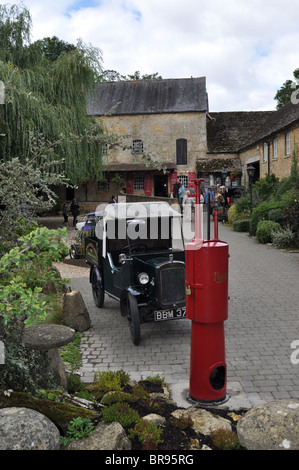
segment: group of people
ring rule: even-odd
[[[223,223],[227,222],[227,211],[229,206],[230,200],[228,192],[225,186],[218,187],[209,187],[205,189],[205,193],[200,195],[200,203],[210,205],[211,209],[213,209],[216,207],[220,210],[222,218]],[[192,208],[195,203],[195,189],[193,183],[190,183],[189,187],[186,191],[186,189],[182,181],[178,180],[173,186],[173,197],[177,198],[187,220],[191,220]],[[194,197],[191,195],[194,194]]]
[[[73,199],[71,204],[70,207],[70,212],[72,213],[73,217],[73,227],[75,227],[77,222],[78,215],[80,214],[79,209],[80,208],[78,203],[76,199]],[[64,203],[63,206],[63,220],[64,218],[63,226],[69,227],[68,226],[68,207],[66,203]]]

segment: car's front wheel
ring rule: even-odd
[[[133,344],[138,345],[140,341],[140,324],[139,311],[137,301],[135,297],[130,293],[128,293],[126,300],[126,315],[128,319],[129,323],[131,337]]]
[[[104,290],[101,281],[95,271],[93,271],[91,277],[92,292],[94,301],[96,306],[100,308],[103,307],[104,301]]]

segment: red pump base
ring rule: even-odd
[[[223,322],[210,324],[206,323],[199,323],[193,322],[191,336],[191,352],[190,375],[190,380],[189,393],[187,399],[197,404],[210,405],[218,405],[227,401],[229,397],[226,393],[226,365],[223,354],[225,337],[224,336],[224,326]]]

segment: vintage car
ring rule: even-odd
[[[162,202],[156,203],[123,203],[107,205],[104,215],[96,216],[96,227],[94,236],[85,236],[85,244],[86,260],[90,267],[90,280],[94,301],[97,307],[103,307],[105,294],[119,301],[121,315],[128,318],[132,342],[137,346],[140,341],[140,325],[145,322],[158,322],[176,319],[182,319],[186,317],[185,287],[185,257],[181,226],[181,214],[171,208],[169,204]]]
[[[69,250],[69,254],[71,259],[85,258],[85,238],[90,232],[94,231],[96,222],[96,217],[94,211],[84,216],[81,221],[76,224],[76,238],[75,243],[72,243]]]

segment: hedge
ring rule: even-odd
[[[256,238],[258,242],[264,244],[273,242],[272,241],[272,236],[273,232],[280,230],[280,225],[276,222],[271,221],[267,220],[264,220],[259,222],[257,227],[256,234]]]

